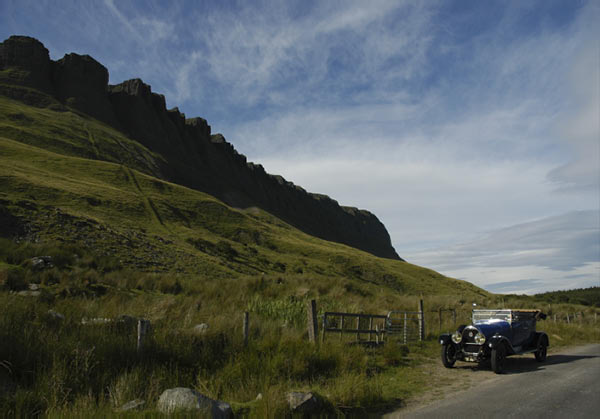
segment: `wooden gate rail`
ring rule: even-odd
[[[377,344],[380,340],[383,340],[383,334],[386,332],[385,327],[386,315],[367,314],[359,313],[325,312],[323,316],[322,341],[325,341],[325,333],[340,333],[340,340],[344,333],[351,334],[356,334],[358,340],[360,340],[360,334],[369,334],[369,341],[371,341],[374,333],[375,335]],[[368,328],[361,328],[360,319],[368,319]],[[337,320],[335,327],[330,327],[331,322],[331,318],[339,318],[339,326]],[[354,325],[349,325],[349,327],[345,327],[345,323],[350,319],[355,319]],[[382,324],[381,329],[377,323],[374,329],[374,321],[380,320]]]

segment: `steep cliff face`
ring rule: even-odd
[[[206,120],[199,118],[188,119],[176,108],[167,110],[164,96],[152,92],[150,86],[137,79],[129,80],[117,85],[108,85],[108,70],[88,55],[68,54],[57,62],[51,61],[45,46],[33,38],[14,36],[0,43],[0,93],[19,99],[32,93],[15,93],[1,87],[13,85],[39,90],[52,96],[60,103],[109,124],[165,158],[166,162],[160,171],[166,180],[206,192],[236,208],[260,207],[310,235],[348,245],[382,257],[400,259],[391,244],[390,238],[383,224],[370,212],[342,206],[327,196],[309,193],[281,177],[268,174],[261,165],[250,163],[220,134],[211,134],[211,129]]]

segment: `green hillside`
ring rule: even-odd
[[[591,287],[587,288],[564,290],[541,293],[534,296],[537,300],[555,304],[557,303],[570,304],[575,304],[587,306],[600,307],[600,287]]]
[[[258,209],[239,210],[231,208],[206,194],[161,180],[150,175],[158,156],[104,124],[68,110],[31,107],[3,97],[0,101],[0,198],[6,211],[29,225],[30,236],[42,241],[59,241],[81,244],[97,255],[117,256],[125,268],[153,272],[174,272],[212,278],[237,277],[246,275],[283,274],[292,278],[309,278],[317,285],[322,278],[350,279],[383,286],[391,290],[411,294],[463,294],[467,297],[486,294],[473,285],[444,277],[432,271],[403,262],[379,258],[340,244],[324,241],[307,235]]]

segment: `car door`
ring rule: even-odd
[[[533,326],[533,317],[526,314],[514,314],[513,317],[512,327],[513,335],[513,339],[512,344],[514,348],[526,345],[530,342],[532,334],[535,330]]]

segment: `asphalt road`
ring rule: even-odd
[[[533,355],[507,358],[506,372],[486,379],[467,390],[449,395],[444,399],[427,405],[406,410],[402,409],[384,416],[388,419],[397,418],[545,418],[600,418],[600,345],[596,344],[572,348],[550,354],[544,363],[538,363],[533,359]]]

